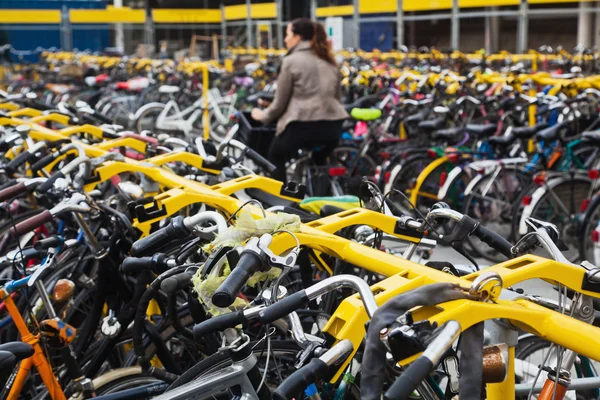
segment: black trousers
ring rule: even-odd
[[[268,158],[277,168],[276,172],[273,174],[273,178],[286,183],[286,174],[285,163],[296,155],[298,150],[302,148],[313,150],[313,160],[318,165],[324,165],[327,158],[338,144],[342,131],[342,121],[324,121],[304,122],[296,121],[290,123],[282,134],[275,137],[269,149]],[[316,146],[319,150],[315,150]]]

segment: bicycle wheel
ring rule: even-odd
[[[336,164],[343,165],[352,176],[364,176],[371,177],[375,175],[377,164],[369,155],[363,154],[365,155],[360,154],[358,148],[348,147],[339,147],[334,149],[330,157],[331,163]]]
[[[581,207],[584,201],[589,199],[592,182],[586,178],[574,178],[570,177],[560,178],[559,182],[550,182],[541,190],[545,189],[543,194],[531,209],[529,215],[525,209],[524,215],[554,224],[558,227],[561,240],[570,248],[562,253],[572,262],[578,261],[579,253],[578,232],[580,231],[581,217]],[[520,227],[523,228],[523,220]]]
[[[269,364],[267,367],[267,376],[265,381],[269,388],[274,389],[290,374],[295,370],[294,364],[296,355],[300,350],[297,344],[292,341],[277,341],[271,340],[270,349]],[[169,387],[167,392],[181,386],[209,373],[225,368],[231,365],[232,361],[227,352],[220,351],[206,358],[195,365],[187,371]],[[256,356],[261,373],[265,373],[265,368],[267,353],[267,341],[250,343],[249,346],[255,346],[252,353]]]
[[[283,380],[295,371],[294,362],[296,355],[300,350],[296,343],[292,341],[276,341],[272,340],[269,364],[266,373],[265,383],[270,390],[276,389]],[[185,373],[175,382],[168,388],[167,392],[181,386],[207,374],[223,369],[231,365],[231,360],[226,352],[219,352],[201,361]],[[257,359],[260,372],[264,374],[267,355],[267,344],[264,339],[263,341],[249,344],[255,346],[253,352]],[[360,393],[356,385],[352,384],[350,390],[345,398],[350,399],[360,399]],[[213,397],[219,399],[228,399],[232,398],[232,393],[225,393],[221,396]]]
[[[433,204],[440,201],[438,194],[441,187],[447,178],[449,172],[454,168],[454,164],[450,162],[445,162],[438,166],[425,177],[421,185],[418,189],[416,204],[415,205],[421,213],[427,213]],[[461,192],[460,188],[453,188],[453,194],[447,197],[450,207],[454,209],[461,209],[462,197],[458,193],[464,193],[464,183]]]
[[[138,133],[144,130],[149,130],[157,134],[161,129],[157,129],[157,120],[159,116],[166,106],[163,104],[159,105],[155,105],[149,106],[142,111],[138,116],[135,122],[135,128]],[[175,111],[172,107],[166,116],[174,115]]]
[[[594,243],[599,239],[594,239],[593,234],[600,222],[600,198],[598,193],[596,193],[590,203],[587,210],[585,212],[579,234],[579,245],[580,243],[579,251],[581,259],[590,261],[594,264],[600,261],[596,259],[595,249],[597,245]]]
[[[209,115],[210,137],[218,143],[222,142],[225,138],[230,129],[234,123],[229,116],[236,113],[237,111],[231,107],[231,104],[226,102],[220,102],[210,110]],[[213,108],[218,107],[221,114],[226,120],[222,120]],[[202,125],[202,117],[200,117],[200,131],[203,136]]]
[[[432,159],[423,154],[402,162],[397,166],[391,169],[390,184],[389,188],[398,190],[406,195],[406,198],[398,194],[393,192],[389,195],[389,199],[398,207],[406,213],[409,214],[414,214],[414,209],[411,205],[409,200],[410,196],[410,190],[414,187],[416,179],[421,171],[431,162]]]
[[[512,230],[512,218],[519,199],[519,193],[528,186],[531,179],[528,175],[517,169],[508,169],[504,168],[497,175],[493,173],[488,175],[475,184],[464,203],[463,213],[477,220],[484,226],[499,234],[511,242],[515,239]],[[471,248],[482,257],[496,263],[504,261],[506,257],[484,244],[474,236],[468,235],[467,240]]]
[[[124,390],[136,388],[153,383],[158,383],[162,381],[149,376],[144,376],[141,372],[137,375],[135,375],[120,377],[105,384],[96,389],[96,394],[100,396],[120,392]],[[147,396],[137,396],[136,399],[149,399],[159,393],[155,393]]]
[[[540,369],[540,366],[548,355],[547,365],[555,365],[556,359],[556,352],[551,347],[552,343],[537,336],[529,336],[519,339],[515,352],[515,367],[516,381],[519,383],[533,383]],[[570,372],[573,378],[596,377],[598,364],[586,358],[582,358],[581,363],[573,366]],[[598,389],[583,391],[568,391],[564,399],[590,400],[598,398]],[[546,371],[542,371],[537,382],[544,382],[547,375]],[[525,400],[528,396],[519,396],[517,400]],[[532,399],[537,399],[537,396],[533,394]]]

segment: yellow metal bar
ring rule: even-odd
[[[221,9],[152,9],[153,21],[157,23],[221,23]]]
[[[23,9],[2,9],[0,12],[0,24],[61,24],[61,14],[60,10],[45,10]]]
[[[276,18],[277,14],[276,7],[276,3],[264,3],[260,4],[251,4],[251,19],[271,19]],[[241,5],[225,6],[225,20],[235,20],[246,19],[247,15],[247,5]]]
[[[487,400],[514,400],[515,396],[515,351],[515,347],[508,347],[507,374],[503,382],[491,384],[487,384]]]
[[[483,0],[459,0],[459,7],[462,8],[483,7],[494,6],[513,6],[519,4],[519,0],[493,0],[489,1]]]
[[[276,3],[269,3],[251,4],[251,19],[273,19],[277,17],[277,10]]]
[[[341,6],[321,7],[316,9],[316,16],[320,18],[335,16],[348,16],[353,15],[354,9],[355,8],[351,5],[347,6]]]
[[[434,160],[426,166],[416,179],[415,187],[411,190],[410,199],[411,203],[415,205],[417,204],[417,200],[419,195],[425,196],[425,197],[434,198],[430,196],[426,196],[426,193],[420,193],[421,188],[423,184],[427,178],[435,169],[448,161],[448,156],[443,156]],[[437,199],[437,196],[434,197]]]
[[[226,6],[225,9],[225,19],[228,20],[237,20],[246,19],[247,15],[247,6],[245,5],[237,5],[233,6]]]
[[[181,162],[186,164],[197,168],[209,173],[216,175],[220,174],[220,170],[211,169],[204,167],[204,160],[201,156],[194,154],[186,152],[172,152],[146,159],[145,161],[152,164],[159,166],[163,165],[167,163],[176,162]]]
[[[112,7],[108,7],[104,10],[88,9],[73,9],[69,10],[69,18],[71,23],[78,24],[91,24],[104,23],[108,24],[119,23],[145,23],[146,19],[146,14],[144,9],[132,9],[128,7],[120,7],[116,8]]]
[[[533,104],[529,106],[529,126],[533,126],[536,124],[536,120],[537,106]],[[529,139],[528,142],[528,153],[531,154],[535,151],[535,140],[533,139]],[[537,93],[538,92],[534,89],[530,89],[529,95],[533,97],[535,97]]]
[[[15,111],[19,109],[20,107],[19,105],[11,102],[7,102],[5,103],[1,103],[0,105],[0,109],[5,110],[11,111]]]
[[[203,114],[204,136],[204,140],[209,140],[210,136],[210,127],[209,125],[210,123],[209,113],[208,106],[209,108],[208,93],[210,85],[208,68],[205,64],[202,69],[203,77],[203,91],[204,109]]]

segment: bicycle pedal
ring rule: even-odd
[[[40,330],[42,335],[46,339],[49,346],[55,348],[61,348],[66,346],[73,342],[76,336],[77,330],[75,328],[61,320],[60,318],[56,317],[56,318],[44,320],[40,322]]]

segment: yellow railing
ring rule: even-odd
[[[120,23],[143,24],[146,20],[145,10],[126,7],[116,8],[108,5],[106,9],[73,9],[69,11],[70,22],[76,24],[111,24]],[[194,23],[221,23],[223,16],[220,9],[153,9],[152,14],[153,23],[189,24]],[[1,9],[0,14],[0,24],[61,24],[61,10],[7,9]],[[360,14],[374,14],[397,13],[397,0],[360,0],[359,5]],[[403,0],[403,10],[407,12],[450,9],[452,5],[452,0]],[[499,6],[513,6],[519,4],[519,0],[459,0],[459,7],[464,8]],[[274,19],[277,15],[276,3],[251,4],[251,19]],[[351,16],[355,10],[352,5],[342,6],[321,7],[316,10],[317,17],[322,18],[332,16]],[[226,21],[231,20],[242,20],[247,18],[247,5],[235,5],[225,7],[224,17]],[[543,4],[589,2],[594,2],[598,0],[527,0],[533,4]]]

